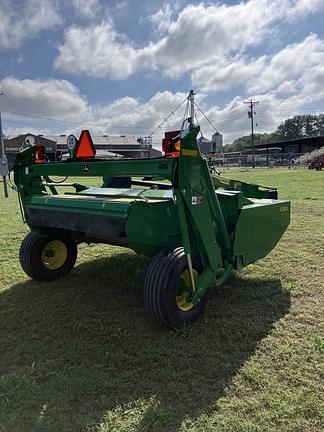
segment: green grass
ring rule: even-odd
[[[141,295],[146,259],[126,249],[103,246],[81,246],[76,267],[67,277],[50,283],[37,283],[28,279],[20,268],[18,260],[19,244],[29,229],[21,221],[15,194],[11,191],[9,199],[0,198],[2,216],[0,234],[0,432],[73,432],[111,432],[124,431],[150,432],[201,431],[320,432],[324,427],[323,383],[324,371],[323,285],[324,280],[324,173],[305,170],[259,170],[254,172],[234,173],[233,178],[279,187],[280,197],[292,199],[292,223],[277,247],[268,257],[248,267],[241,273],[232,277],[222,288],[210,290],[208,305],[202,318],[192,326],[174,333],[160,328],[146,316],[142,306]]]

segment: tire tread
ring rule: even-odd
[[[54,280],[67,273],[73,268],[77,257],[77,248],[75,243],[69,238],[58,238],[65,243],[68,251],[68,256],[66,261],[61,268],[53,270],[46,269],[41,263],[40,258],[40,251],[47,242],[56,239],[50,236],[40,234],[35,231],[30,231],[24,239],[21,244],[19,252],[19,258],[21,266],[25,273],[34,280],[42,281],[43,280]]]
[[[147,269],[145,277],[143,294],[144,306],[146,312],[162,326],[174,328],[182,324],[185,320],[181,322],[181,318],[173,316],[166,299],[167,291],[179,275],[180,268],[183,269],[186,264],[184,251],[182,247],[178,247],[172,251],[161,251],[156,255],[153,258]],[[195,308],[194,313],[187,314],[188,322],[195,320],[201,313],[205,305],[205,297]]]

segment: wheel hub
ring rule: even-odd
[[[191,296],[193,293],[190,278],[189,270],[187,268],[180,276],[178,291],[176,298],[177,307],[181,310],[186,312],[192,309],[194,305],[191,301]],[[198,278],[198,272],[193,268],[193,274],[195,282]]]
[[[68,253],[67,252],[67,248],[63,241],[58,240],[54,240],[47,243],[44,247],[41,253],[41,261],[43,266],[51,270],[55,270],[63,266],[66,261]]]

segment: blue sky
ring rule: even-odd
[[[237,137],[249,133],[249,121],[243,101],[252,98],[259,101],[256,111],[256,132],[272,132],[282,120],[290,116],[308,112],[315,113],[324,112],[324,0],[259,0],[207,2],[184,1],[78,0],[65,1],[61,0],[0,0],[1,23],[0,32],[0,90],[6,95],[0,99],[0,107],[3,113],[4,132],[9,135],[28,132],[65,134],[89,127],[94,134],[121,134],[148,135],[186,95],[192,87],[196,92],[198,104],[223,135],[225,142],[230,142]],[[179,126],[183,112],[179,111],[164,126],[168,129]],[[205,136],[210,137],[213,131],[208,123],[201,119],[201,127]],[[153,137],[155,145],[159,147],[160,131]]]

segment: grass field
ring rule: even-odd
[[[129,432],[185,432],[219,431],[226,432],[291,432],[319,432],[324,430],[324,314],[323,299],[324,277],[324,173],[305,170],[258,170],[254,172],[235,173],[234,178],[279,187],[280,196],[292,200],[292,223],[277,247],[269,256],[234,276],[220,289],[211,290],[205,314],[197,323],[180,331],[172,332],[160,328],[146,316],[141,301],[141,295],[146,259],[126,249],[103,246],[80,246],[77,265],[69,275],[60,280],[49,283],[37,283],[27,278],[20,268],[18,260],[19,244],[29,228],[21,222],[15,193],[11,191],[9,199],[0,198],[2,218],[0,232],[0,432]]]

